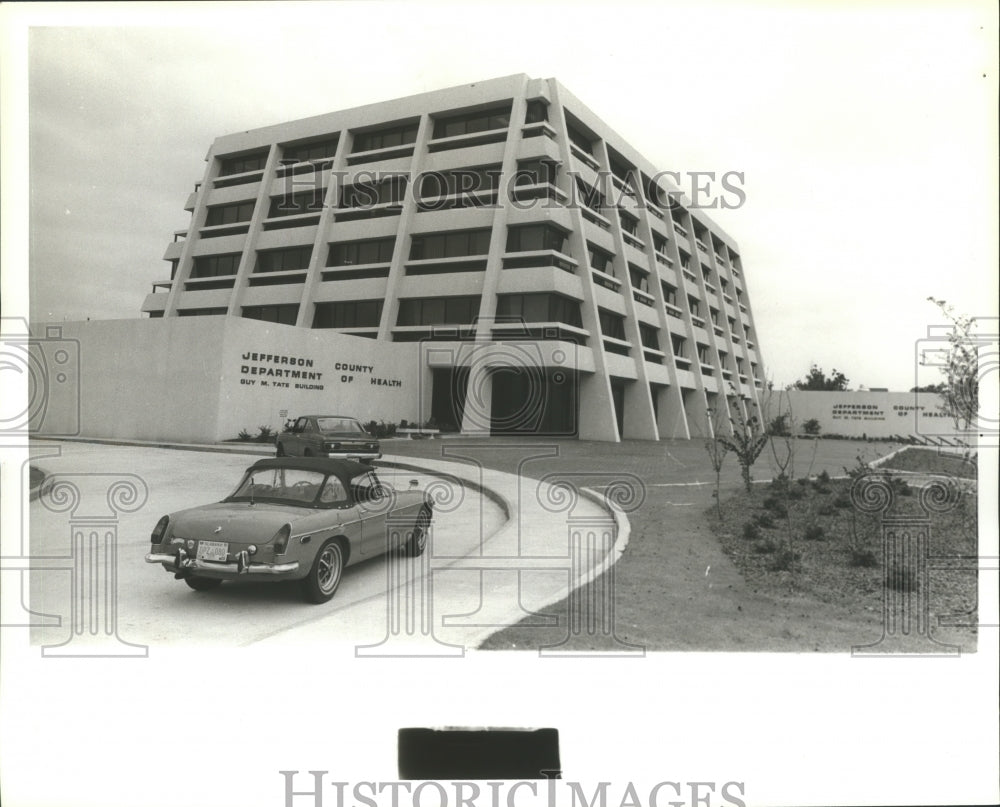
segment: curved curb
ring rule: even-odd
[[[615,537],[611,548],[599,563],[584,570],[555,594],[542,600],[540,604],[532,605],[532,613],[539,613],[569,597],[574,591],[596,580],[618,562],[627,547],[631,533],[631,525],[624,510],[594,489],[581,487],[580,492],[589,500],[610,515],[614,523]],[[486,496],[503,509],[507,521],[491,537],[495,536],[503,530],[517,527],[512,523],[511,516],[515,509],[513,503],[500,493],[486,486],[453,473],[454,477]],[[476,650],[491,636],[518,623],[514,622],[505,625],[489,626],[472,635],[468,649]],[[411,462],[399,461],[394,457],[376,461],[376,465],[419,471],[437,476],[442,474]],[[434,459],[436,463],[465,467],[465,464]],[[540,484],[541,480],[530,477],[522,477]],[[506,472],[488,468],[484,469],[502,474]],[[520,614],[517,621],[524,617]]]
[[[600,563],[581,573],[565,587],[551,597],[545,599],[534,608],[534,613],[539,613],[566,599],[576,590],[592,582],[604,574],[621,559],[629,540],[632,526],[622,509],[591,488],[580,488],[581,492],[590,500],[604,509],[612,518],[615,524],[615,539],[611,548]],[[491,636],[517,624],[516,623],[500,626],[492,626],[473,636],[472,642],[474,650],[479,650],[482,644]],[[507,652],[503,650],[491,650],[483,652]]]
[[[470,479],[463,479],[456,474],[450,474],[455,478],[495,503],[503,511],[505,523],[510,521],[513,510],[512,503],[499,492],[478,483]],[[442,472],[436,472],[411,462],[399,461],[395,459],[381,459],[374,462],[374,467],[383,467],[398,468],[404,470],[412,470],[438,477],[444,478]],[[459,466],[463,463],[452,463]]]

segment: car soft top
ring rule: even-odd
[[[346,484],[352,479],[371,471],[373,467],[353,460],[334,458],[306,457],[276,457],[261,459],[248,468],[248,471],[275,469],[292,469],[309,470],[337,476]]]

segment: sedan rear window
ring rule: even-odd
[[[327,433],[358,434],[361,435],[366,434],[363,428],[359,422],[353,419],[347,418],[324,417],[316,419],[320,431]]]
[[[260,469],[250,474],[230,498],[232,500],[264,500],[299,504],[315,502],[323,488],[326,475],[317,471],[288,468]]]

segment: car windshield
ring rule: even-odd
[[[237,490],[229,497],[228,501],[258,501],[275,502],[296,505],[312,505],[316,504],[329,505],[346,501],[347,497],[343,485],[336,476],[328,476],[318,471],[289,468],[268,468],[250,473],[241,483]]]
[[[355,435],[365,435],[366,433],[359,422],[350,418],[326,417],[321,417],[317,419],[317,424],[320,431],[324,433],[333,433]]]

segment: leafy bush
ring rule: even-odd
[[[835,514],[835,508],[830,504],[825,504],[818,508],[817,513],[823,516],[829,516]]]
[[[238,439],[241,441],[253,441],[253,436],[245,429],[241,429],[238,435]]]
[[[257,436],[253,439],[257,442],[265,443],[268,442],[273,442],[275,438],[274,432],[271,427],[262,425],[263,426],[259,426],[259,430]]]
[[[821,430],[821,424],[817,419],[813,418],[803,422],[803,430],[805,434],[813,436],[819,435]]]
[[[843,509],[847,509],[852,507],[852,505],[849,497],[846,493],[841,493],[834,501],[834,505],[839,508]]]
[[[806,495],[804,491],[801,487],[794,487],[789,489],[787,495],[790,499],[795,500],[799,500],[803,499]]]
[[[760,528],[756,523],[748,522],[743,525],[743,537],[748,540],[757,540],[763,536]]]
[[[825,469],[818,475],[817,480],[822,483],[825,484],[829,483],[831,478],[828,472]]]
[[[825,535],[824,527],[814,524],[807,527],[804,534],[804,538],[807,540],[822,540]]]
[[[784,548],[775,553],[767,567],[771,571],[791,571],[796,563],[800,560],[800,554]]]
[[[912,496],[913,492],[911,487],[904,479],[897,477],[889,477],[889,483],[895,495],[902,496]]]
[[[773,528],[775,524],[770,514],[765,512],[756,514],[753,518],[753,523],[762,528]]]
[[[787,517],[787,509],[783,503],[773,495],[765,499],[763,503],[763,507],[771,512],[778,517]]]
[[[768,434],[781,437],[789,436],[790,432],[788,422],[788,413],[784,413],[777,416],[771,420],[768,426]]]
[[[779,549],[779,545],[774,541],[770,539],[762,541],[754,546],[754,552],[758,554],[770,554],[775,552]]]
[[[379,439],[394,436],[397,428],[395,424],[372,420],[363,425],[364,430],[374,437]]]
[[[769,485],[770,489],[780,492],[782,492],[788,488],[789,484],[788,477],[782,473],[772,479]]]
[[[806,477],[802,477],[797,480],[797,484],[800,486],[805,487],[810,484],[810,480]]]

